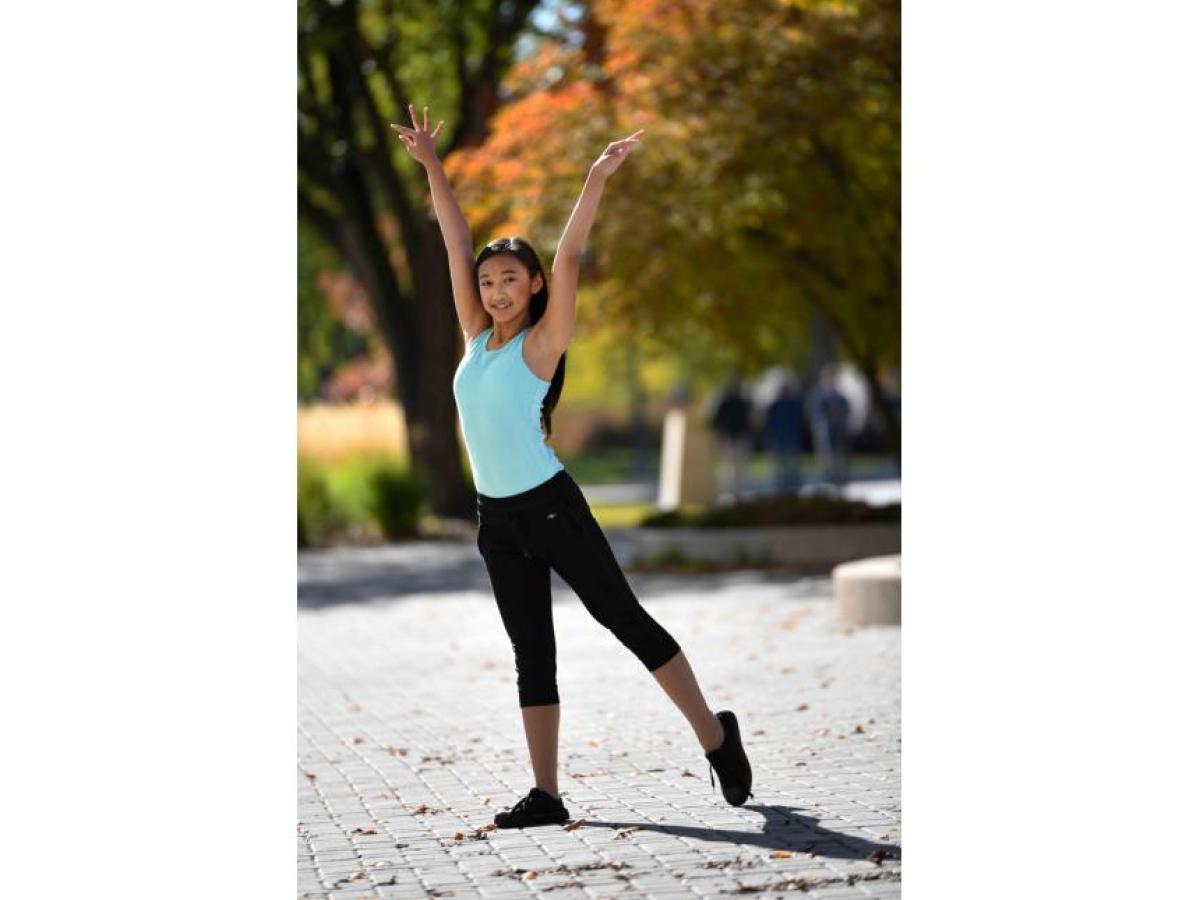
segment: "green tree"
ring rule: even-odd
[[[341,365],[363,355],[367,349],[367,343],[362,335],[347,327],[333,313],[317,286],[317,277],[320,272],[340,268],[340,261],[336,252],[324,244],[307,223],[302,221],[298,229],[298,398],[301,403],[319,399],[323,383]]]
[[[375,320],[393,362],[398,399],[403,408],[413,470],[429,487],[432,510],[441,515],[472,516],[474,499],[462,471],[451,386],[453,372],[462,351],[444,247],[422,170],[413,166],[387,122],[406,121],[408,105],[431,107],[449,126],[439,150],[441,157],[486,140],[489,120],[500,105],[500,81],[514,59],[514,46],[538,0],[394,3],[389,0],[300,0],[298,10],[298,206],[301,217],[339,254],[369,295]]]
[[[894,0],[774,0],[596,0],[578,21],[579,41],[547,41],[505,79],[514,98],[496,115],[488,142],[455,154],[446,167],[463,185],[461,196],[469,216],[548,241],[573,201],[591,153],[613,135],[645,128],[642,145],[607,192],[590,240],[591,262],[577,318],[581,325],[617,329],[629,340],[655,344],[698,373],[729,365],[746,370],[784,360],[799,363],[813,317],[834,323],[840,343],[867,376],[898,456],[900,431],[883,399],[878,370],[899,363],[899,88],[899,4]]]

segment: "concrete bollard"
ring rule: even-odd
[[[674,510],[685,504],[711,505],[717,499],[710,437],[702,423],[682,408],[669,409],[664,417],[660,478],[657,505],[658,510]]]
[[[858,560],[838,565],[832,571],[836,611],[845,623],[853,626],[901,624],[901,555],[891,555]]]

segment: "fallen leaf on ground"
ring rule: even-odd
[[[311,781],[317,781],[317,775],[313,773],[307,771],[302,774]]]
[[[362,705],[358,703],[352,703],[347,706],[347,710],[351,712],[358,712],[362,710]]]
[[[621,839],[626,837],[640,828],[639,826],[631,826],[620,830],[616,834],[615,839]]]
[[[387,753],[392,756],[406,756],[408,752],[408,748],[398,748],[389,745],[385,748]]]
[[[538,874],[535,870],[531,870],[526,872],[521,876],[523,880],[529,881],[537,878]]]
[[[805,703],[801,703],[795,707],[795,711],[804,711],[809,708],[809,704]]]
[[[585,815],[576,820],[563,826],[563,830],[574,830],[580,827],[585,822],[587,818]]]
[[[464,836],[462,832],[457,831],[452,834],[453,840],[462,840]]]
[[[778,849],[771,851],[770,858],[780,859],[793,857],[795,854],[793,851]]]
[[[352,831],[353,834],[366,835],[373,835],[378,834],[377,830],[372,828],[365,829],[360,827],[356,828]]]
[[[854,733],[860,734],[865,733],[865,730],[861,724],[857,724],[854,729]]]

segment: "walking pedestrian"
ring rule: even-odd
[[[837,389],[837,368],[831,363],[822,370],[819,382],[813,389],[809,405],[811,427],[824,481],[840,489],[848,481],[848,460],[850,449],[850,409],[848,399]]]
[[[410,104],[412,127],[393,125],[409,154],[424,166],[448,256],[455,305],[467,348],[453,377],[453,390],[477,492],[477,546],[485,563],[501,619],[514,651],[518,698],[535,784],[523,798],[494,817],[498,827],[518,827],[565,822],[570,818],[558,790],[559,695],[556,680],[556,648],[551,612],[550,572],[553,568],[576,593],[590,614],[638,658],[686,718],[731,804],[739,807],[751,795],[751,769],[742,745],[736,716],[729,710],[711,712],[679,643],[637,601],[578,485],[546,442],[565,377],[566,351],[573,331],[580,258],[606,182],[641,138],[641,131],[609,144],[590,168],[583,190],[559,241],[550,282],[533,247],[517,236],[491,240],[476,257],[472,236],[437,155],[434,141],[443,123],[430,131],[428,106],[421,122]]]
[[[712,404],[709,424],[714,433],[719,479],[725,491],[736,504],[746,493],[746,482],[751,454],[753,434],[751,421],[752,405],[744,393],[740,376],[734,373],[718,392]]]
[[[774,460],[774,490],[781,494],[794,494],[800,489],[802,481],[800,462],[800,444],[802,409],[801,397],[797,385],[790,379],[786,379],[780,384],[777,395],[770,401],[765,410],[763,430],[765,441],[771,450]]]

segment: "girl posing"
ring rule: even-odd
[[[740,806],[751,795],[751,770],[733,711],[711,712],[683,652],[672,636],[644,609],[632,591],[580,489],[546,442],[565,376],[565,355],[573,330],[580,257],[606,182],[641,138],[641,131],[608,145],[590,169],[583,191],[559,242],[549,280],[534,249],[518,236],[492,240],[476,256],[468,224],[454,197],[433,143],[444,122],[430,132],[428,106],[421,122],[410,103],[411,127],[392,124],[410,155],[426,168],[436,214],[448,253],[454,301],[467,348],[453,379],[453,390],[478,496],[478,548],[487,569],[501,618],[514,651],[518,694],[535,786],[510,809],[495,815],[500,828],[568,822],[569,816],[559,794],[557,778],[559,711],[550,579],[551,568],[577,593],[588,612],[638,658],[689,722],[730,804]]]

